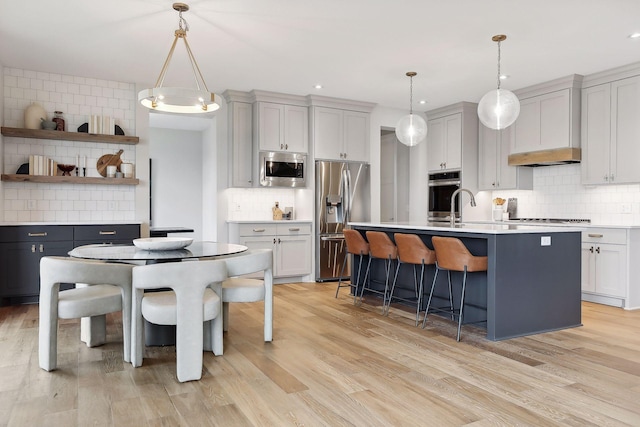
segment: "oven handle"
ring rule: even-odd
[[[461,183],[461,181],[459,180],[439,180],[435,181],[429,181],[428,184],[429,187],[438,186],[458,185],[458,187]]]

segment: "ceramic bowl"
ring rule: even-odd
[[[49,130],[55,130],[57,126],[57,123],[52,121],[47,121],[43,120],[42,119],[41,124],[42,129]]]

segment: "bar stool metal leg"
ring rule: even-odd
[[[467,272],[467,266],[465,265],[464,267],[462,287],[460,306],[458,323],[457,334],[457,340],[459,343],[460,339],[461,327],[463,318],[463,314],[465,295],[466,284]]]

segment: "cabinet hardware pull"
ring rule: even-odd
[[[42,237],[47,236],[47,232],[31,233],[30,231],[28,234],[29,237]]]
[[[588,237],[597,238],[602,238],[603,236],[603,234],[590,233],[589,232]]]
[[[35,245],[32,245],[31,248],[32,253],[35,253],[36,252],[36,248]]]
[[[613,183],[614,180],[614,174],[611,174],[610,179]]]
[[[288,144],[285,144],[285,149],[288,150]]]
[[[276,244],[276,238],[273,239],[273,244]]]
[[[289,231],[300,231],[300,228],[289,228]]]
[[[43,244],[40,244],[39,247],[40,254],[41,253],[44,251]]]
[[[100,230],[99,235],[115,235],[116,233],[116,231],[101,231]]]
[[[259,229],[255,228],[254,227],[253,232],[263,232],[267,230],[263,229]]]
[[[600,247],[597,247],[596,250],[597,253],[600,254]]]
[[[278,240],[278,244],[282,243],[281,242],[281,239],[280,238],[276,239]]]
[[[594,251],[594,247],[592,247],[594,246],[590,247],[590,249],[589,249],[592,254]]]

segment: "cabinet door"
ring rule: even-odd
[[[284,142],[286,151],[290,151],[304,153],[308,153],[308,141],[309,137],[308,122],[308,111],[307,107],[284,105],[284,129],[285,135]]]
[[[492,190],[496,189],[498,170],[499,149],[498,148],[498,131],[479,125],[479,155],[478,176],[478,186],[479,190]]]
[[[428,122],[427,145],[428,143],[427,152],[427,163],[429,171],[438,171],[443,169],[445,156],[444,149],[445,132],[444,125],[444,118],[429,120]]]
[[[520,101],[520,113],[517,119],[513,125],[514,129],[514,139],[512,142],[511,153],[519,153],[539,150],[540,138],[540,104],[538,98],[529,98]]]
[[[343,115],[341,110],[323,107],[314,107],[314,122],[313,126],[314,142],[314,151],[316,159],[344,160],[343,155]]]
[[[39,295],[39,267],[40,259],[44,256],[67,256],[68,252],[73,249],[73,244],[69,241],[64,241],[60,242],[28,242],[6,243],[0,244],[0,253],[2,261],[2,269],[0,283],[0,296],[5,297],[34,296]]]
[[[634,77],[611,83],[611,160],[610,183],[627,183],[640,182],[640,169],[637,164],[640,157],[640,77]]]
[[[344,111],[343,115],[344,137],[344,160],[369,162],[369,114],[355,111]]]
[[[581,290],[587,292],[596,292],[595,275],[595,245],[588,243],[582,243],[581,250]]]
[[[444,151],[445,155],[444,162],[444,169],[460,169],[462,164],[461,160],[462,150],[462,113],[444,117],[445,137],[444,144]]]
[[[612,296],[626,298],[626,255],[627,245],[600,244],[596,248],[596,267],[595,272],[596,292],[602,294]]]
[[[310,242],[310,236],[284,236],[278,238],[277,251],[275,258],[276,265],[274,275],[279,277],[296,276],[302,276],[310,274],[311,259]]]
[[[229,148],[232,157],[231,180],[232,187],[252,187],[253,183],[252,175],[253,171],[252,154],[253,154],[252,137],[252,107],[250,103],[233,102],[231,108],[230,124],[229,128],[231,133],[229,140],[231,145]]]
[[[581,164],[582,184],[603,184],[608,182],[609,170],[610,142],[611,110],[610,103],[611,87],[609,83],[584,89],[582,90],[581,134],[582,158]]]
[[[276,247],[275,243],[276,239],[275,236],[263,236],[259,237],[240,237],[239,244],[247,246],[249,250],[258,249],[272,249],[274,254],[273,271],[274,277],[276,276],[275,267],[276,261],[275,263]],[[263,272],[259,272],[254,274],[246,275],[246,277],[255,278],[263,278]]]
[[[284,140],[284,105],[265,102],[258,102],[258,135],[259,149],[263,151],[285,151]]]

